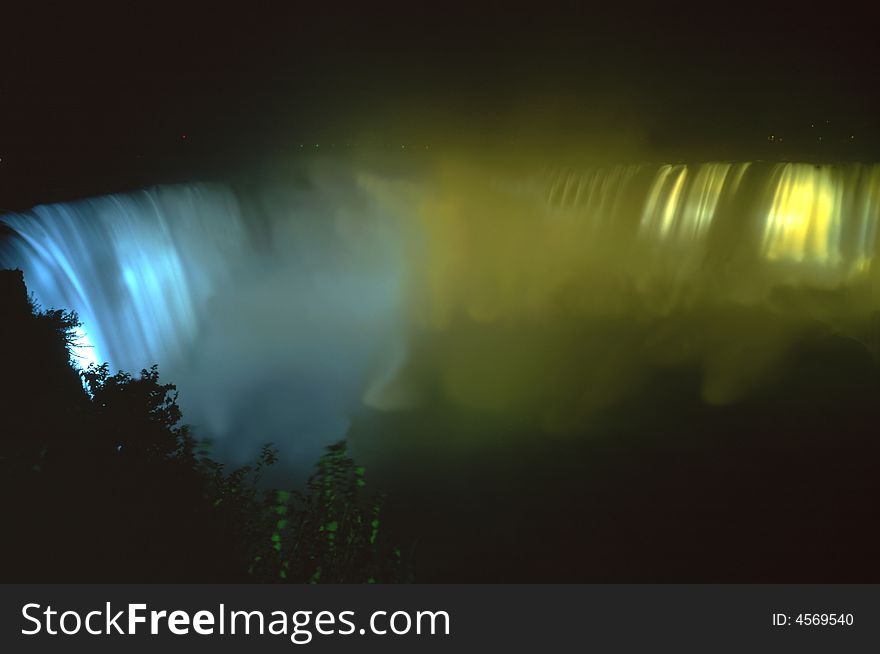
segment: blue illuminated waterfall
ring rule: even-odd
[[[109,361],[116,368],[138,370],[149,363],[173,361],[195,338],[198,320],[211,296],[229,283],[230,262],[240,261],[247,247],[247,235],[236,198],[226,188],[205,186],[159,188],[125,195],[108,196],[66,204],[38,206],[27,214],[6,216],[3,220],[20,236],[4,263],[24,269],[29,287],[43,306],[75,308],[85,328],[77,353],[85,363]]]
[[[41,306],[75,309],[83,325],[75,353],[80,366],[108,360],[112,368],[134,371],[158,362],[163,378],[177,383],[187,420],[219,440],[227,459],[248,460],[256,443],[273,441],[282,446],[286,455],[313,461],[321,446],[342,437],[371,377],[383,375],[383,357],[393,359],[400,318],[400,250],[378,214],[351,189],[311,189],[308,195],[287,190],[268,190],[243,199],[224,185],[198,184],[154,188],[137,192],[38,207],[1,218],[16,234],[2,246],[2,265],[22,268],[30,291]],[[358,203],[356,216],[349,203]]]

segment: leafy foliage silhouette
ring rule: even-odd
[[[397,550],[380,530],[381,497],[366,494],[364,469],[353,464],[344,442],[329,447],[304,491],[265,489],[260,484],[265,469],[278,461],[278,451],[266,444],[256,464],[232,470],[211,459],[206,448],[182,421],[175,385],[161,382],[157,366],[142,370],[138,376],[125,372],[111,374],[107,363],[77,372],[70,359],[79,322],[75,314],[59,310],[41,311],[28,299],[21,271],[0,271],[0,339],[11,345],[10,370],[0,388],[0,507],[7,518],[0,575],[2,581],[158,581],[357,582],[409,580],[409,573]]]

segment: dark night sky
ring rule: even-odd
[[[772,9],[729,2],[630,4],[620,2],[556,4],[546,3],[362,3],[318,4],[289,2],[283,11],[264,11],[255,3],[211,11],[143,5],[88,12],[72,4],[61,14],[37,7],[3,19],[0,91],[0,209],[165,180],[215,176],[265,158],[294,152],[300,142],[368,141],[376,145],[411,140],[476,148],[492,143],[516,145],[525,138],[549,152],[570,143],[612,142],[624,136],[659,156],[694,157],[877,159],[880,154],[877,14],[843,5],[773,4]],[[787,136],[784,148],[767,145],[770,132]]]

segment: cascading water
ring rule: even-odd
[[[242,258],[248,237],[235,196],[226,188],[206,186],[162,188],[125,195],[115,195],[66,204],[39,206],[27,214],[4,216],[4,220],[19,236],[8,251],[6,265],[17,265],[26,271],[28,285],[43,306],[74,308],[85,326],[82,345],[76,352],[86,363],[108,361],[117,368],[138,370],[148,363],[175,359],[194,338],[198,319],[210,297],[221,287],[232,270],[227,264]]]
[[[322,446],[343,436],[369,377],[382,374],[382,356],[393,356],[399,328],[399,251],[381,216],[352,188],[328,188],[334,183],[324,179],[325,188],[312,188],[307,195],[290,189],[267,189],[257,194],[237,194],[223,185],[172,186],[35,208],[27,213],[2,217],[15,234],[3,246],[2,265],[23,269],[30,290],[40,306],[76,309],[84,329],[75,353],[81,366],[107,360],[113,368],[135,371],[158,362],[164,379],[173,380],[182,391],[180,400],[188,421],[217,441],[218,455],[237,462],[251,459],[255,444],[274,441],[288,459],[314,460]]]
[[[310,187],[241,194],[223,185],[174,186],[38,208],[2,218],[15,234],[4,246],[2,265],[22,267],[31,290],[41,305],[76,309],[84,325],[83,362],[108,360],[114,368],[138,369],[156,362],[181,388],[187,418],[225,441],[233,459],[249,457],[255,442],[274,440],[298,457],[341,435],[364,402],[379,409],[413,404],[418,385],[440,390],[448,400],[488,410],[519,411],[531,405],[544,427],[562,430],[620,394],[643,364],[701,360],[706,376],[705,400],[723,402],[739,398],[792,335],[791,320],[820,320],[858,336],[878,307],[873,293],[880,198],[880,166],[728,163],[623,166],[559,171],[526,177],[441,162],[420,178],[406,180],[349,171],[344,175],[313,175]],[[685,336],[659,346],[650,337],[597,334],[593,325],[611,320],[647,325],[647,334],[664,333],[672,316],[690,315]],[[775,318],[734,328],[712,318],[728,307],[752,307]],[[747,341],[752,360],[744,363],[736,353]],[[556,378],[572,390],[552,395]]]
[[[835,166],[791,163],[772,164],[760,163],[713,163],[697,165],[628,166],[582,173],[566,172],[550,175],[544,186],[548,204],[582,217],[586,223],[628,229],[637,218],[637,236],[657,249],[694,248],[711,238],[712,231],[735,230],[741,238],[737,243],[752,249],[751,255],[767,262],[788,262],[799,267],[794,274],[802,282],[820,272],[828,282],[842,283],[869,270],[875,253],[880,202],[880,167],[857,164]],[[719,226],[720,220],[733,224]]]

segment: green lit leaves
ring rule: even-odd
[[[273,490],[265,493],[262,508],[251,514],[263,531],[262,561],[251,557],[248,570],[255,581],[303,583],[375,582],[400,579],[403,567],[399,550],[394,550],[382,536],[380,525],[381,498],[366,496],[365,468],[354,464],[345,442],[330,446],[316,465],[315,474],[309,479],[305,493],[283,490]],[[237,482],[243,486],[245,479],[239,478]]]

